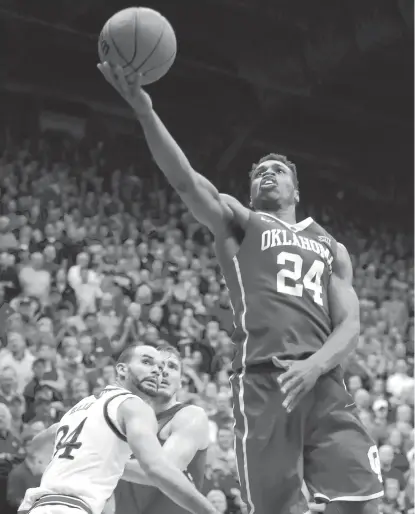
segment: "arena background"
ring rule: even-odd
[[[211,420],[212,438],[205,492],[224,491],[223,512],[238,512],[238,486],[235,477],[227,379],[232,348],[229,342],[231,323],[227,295],[212,252],[211,235],[188,215],[152,161],[139,128],[129,111],[97,72],[97,35],[109,15],[131,4],[121,1],[75,0],[2,0],[0,7],[0,212],[0,314],[1,322],[0,379],[0,409],[0,513],[15,512],[25,487],[41,479],[30,455],[25,458],[25,446],[36,431],[49,424],[81,397],[104,386],[113,376],[112,358],[137,337],[153,345],[163,340],[179,348],[185,357],[185,377],[181,399],[204,406]],[[178,35],[179,55],[167,77],[149,88],[156,109],[195,166],[221,189],[247,202],[249,168],[261,155],[274,151],[286,154],[298,165],[302,213],[318,220],[350,250],[355,268],[355,285],[361,301],[362,333],[357,351],[345,364],[347,385],[354,396],[363,420],[379,444],[386,491],[384,513],[413,512],[413,72],[413,2],[409,0],[321,0],[310,2],[299,0],[167,0],[146,2],[169,18]],[[86,285],[79,279],[85,252],[88,272]]]

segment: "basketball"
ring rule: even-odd
[[[172,65],[175,59],[177,48],[176,36],[170,23],[159,13],[149,8],[133,7],[116,12],[105,24],[100,34],[98,47],[99,57],[102,62],[106,61],[112,65],[120,65],[124,69],[127,82],[132,83],[135,73],[141,73],[143,77],[142,85],[150,84],[158,80],[165,75]]]

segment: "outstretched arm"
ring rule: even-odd
[[[190,406],[177,413],[172,422],[172,432],[166,441],[163,446],[163,453],[171,463],[184,472],[198,451],[207,448],[209,441],[209,428],[207,416],[201,408],[194,406]],[[127,481],[144,485],[155,485],[142,469],[137,460],[131,460],[126,466],[122,479]]]
[[[234,218],[234,211],[212,183],[193,169],[187,158],[152,107],[152,103],[148,94],[141,89],[138,75],[136,84],[129,86],[124,78],[122,68],[118,67],[114,69],[107,63],[97,65],[106,79],[132,107],[143,129],[146,140],[155,161],[169,182],[173,186],[196,219],[205,225],[215,234],[220,233]],[[240,204],[240,210],[248,211]]]
[[[338,244],[338,254],[334,264],[333,272],[330,279],[328,294],[329,308],[334,330],[321,349],[316,352],[310,359],[315,362],[320,369],[321,373],[325,373],[342,363],[346,356],[356,348],[360,330],[360,314],[359,301],[353,286],[353,272],[351,260],[346,248],[342,244]]]

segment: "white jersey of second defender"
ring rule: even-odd
[[[88,504],[94,514],[101,514],[106,502],[111,496],[117,484],[132,453],[124,435],[118,425],[117,414],[118,407],[128,398],[138,398],[127,390],[120,387],[111,386],[106,388],[98,397],[90,396],[82,400],[62,417],[56,435],[53,457],[42,477],[41,483],[39,488],[29,490],[26,496],[30,495],[30,503],[47,494],[61,494],[76,497]]]

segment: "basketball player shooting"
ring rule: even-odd
[[[151,346],[131,346],[124,351],[117,362],[117,385],[107,387],[98,397],[92,396],[85,398],[64,415],[57,429],[53,457],[42,477],[40,487],[28,490],[18,512],[38,514],[69,514],[76,509],[87,514],[101,514],[107,501],[111,496],[130,458],[132,452],[139,462],[143,471],[157,488],[186,510],[193,513],[215,514],[216,510],[179,469],[171,464],[164,454],[157,437],[157,421],[153,410],[149,404],[157,394],[163,365],[160,353]],[[47,432],[42,438],[44,442],[49,437]]]
[[[209,428],[207,415],[202,408],[192,405],[181,404],[177,400],[177,393],[181,386],[181,360],[177,351],[169,348],[165,350],[161,349],[164,366],[163,372],[157,396],[154,400],[153,404],[158,423],[158,438],[163,447],[164,456],[174,465],[184,472],[189,479],[200,492],[203,486],[207,449],[209,442]],[[142,468],[136,460],[132,460],[127,464],[122,478],[115,489],[116,509],[116,514],[185,514],[185,510],[156,488]]]
[[[195,171],[154,110],[150,96],[141,88],[139,74],[132,85],[127,84],[121,67],[112,67],[105,62],[97,66],[105,78],[131,106],[142,128],[154,160],[194,216],[214,234],[216,251],[230,294],[234,312],[236,354],[233,363],[234,374],[231,380],[234,412],[237,461],[241,486],[249,514],[291,514],[304,513],[301,486],[303,478],[314,497],[329,503],[326,512],[362,514],[378,513],[378,498],[384,495],[377,448],[359,421],[350,396],[344,388],[340,365],[348,354],[355,349],[359,333],[359,302],[352,285],[352,266],[347,250],[310,217],[297,223],[296,215],[299,193],[296,167],[282,155],[270,154],[253,166],[250,175],[250,209],[231,196],[221,194],[210,181]]]

